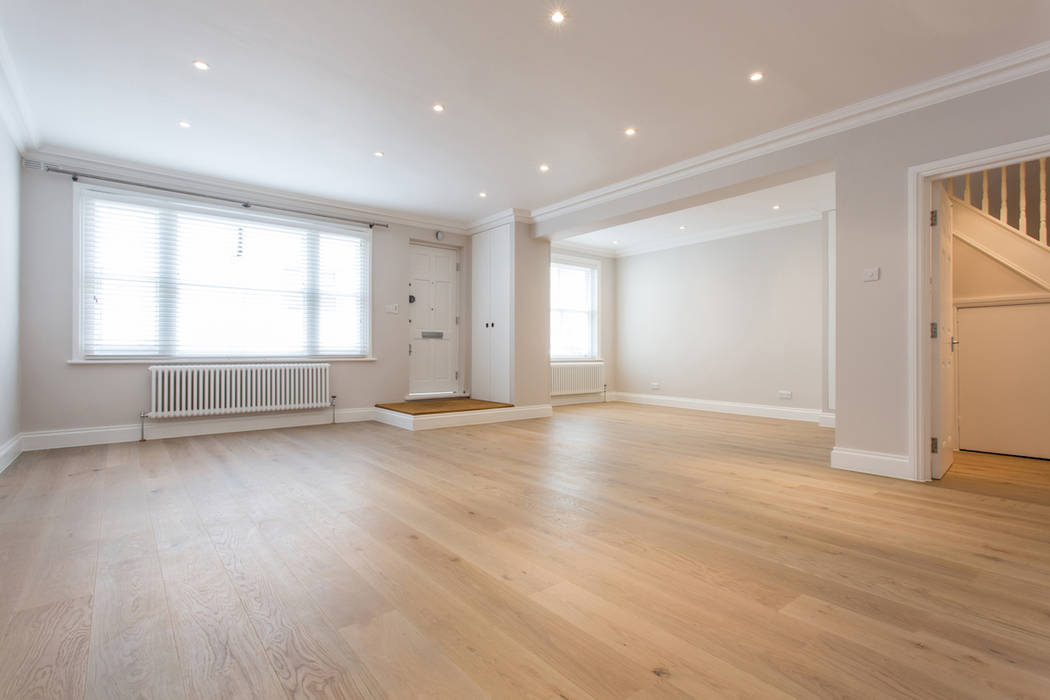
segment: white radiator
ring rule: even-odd
[[[164,365],[150,367],[151,409],[147,415],[151,418],[170,418],[318,408],[330,406],[329,363],[285,363],[277,364]]]
[[[551,363],[551,396],[595,393],[604,391],[604,364],[600,362],[581,362],[577,363]]]

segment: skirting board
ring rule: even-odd
[[[17,434],[12,437],[0,445],[0,474],[16,460],[23,450],[22,443],[22,434]]]
[[[604,393],[589,393],[587,394],[559,395],[551,397],[551,405],[556,406],[595,403],[600,403],[606,400]]]
[[[414,431],[450,427],[473,425],[551,417],[553,413],[551,403],[542,405],[520,406],[483,410],[424,415],[410,415],[382,409],[376,409],[375,421]]]
[[[831,464],[832,468],[909,480],[916,480],[916,471],[914,466],[907,455],[902,455],[835,447],[831,454]]]
[[[818,415],[818,423],[821,427],[832,428],[836,428],[836,413],[823,411]]]
[[[616,392],[609,392],[607,400],[678,408],[771,418],[811,422],[820,422],[825,413],[818,409],[811,409],[711,400],[659,395]]]
[[[335,423],[368,421],[372,420],[410,430],[417,430],[518,420],[552,416],[551,405],[539,405],[490,410],[419,416],[410,416],[371,407],[336,409]],[[146,440],[330,424],[332,420],[331,410],[309,412],[177,421],[147,421],[145,429]],[[10,455],[11,462],[24,451],[139,441],[140,437],[140,424],[29,432],[21,434],[0,446],[0,472],[7,465],[3,462]]]

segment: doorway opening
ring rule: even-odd
[[[460,272],[459,249],[414,243],[410,244],[410,274],[408,294],[409,358],[409,399],[422,399],[460,396],[464,394],[459,362],[460,346],[459,280]]]
[[[1045,430],[1050,399],[1050,372],[1044,351],[1050,341],[1050,242],[1047,231],[1048,149],[1016,153],[996,161],[926,179],[930,214],[925,241],[929,285],[928,290],[929,447],[928,478],[943,478],[957,459],[957,451],[1050,459],[1050,431]]]

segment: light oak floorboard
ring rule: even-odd
[[[1043,461],[959,453],[945,480],[918,484],[829,469],[833,431],[802,423],[613,403],[557,408],[554,418],[411,433],[369,422],[26,453],[0,477],[0,699],[15,698],[840,698],[1050,698],[1050,470]]]

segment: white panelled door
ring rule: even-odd
[[[416,244],[411,244],[410,249],[409,325],[410,331],[410,395],[444,395],[458,393],[460,385],[458,375],[459,336],[457,323],[458,307],[458,290],[457,251],[448,249]]]
[[[502,226],[472,236],[472,331],[471,398],[510,403],[512,398],[511,385],[512,358],[511,349],[511,287],[513,276],[513,254],[510,226]]]

